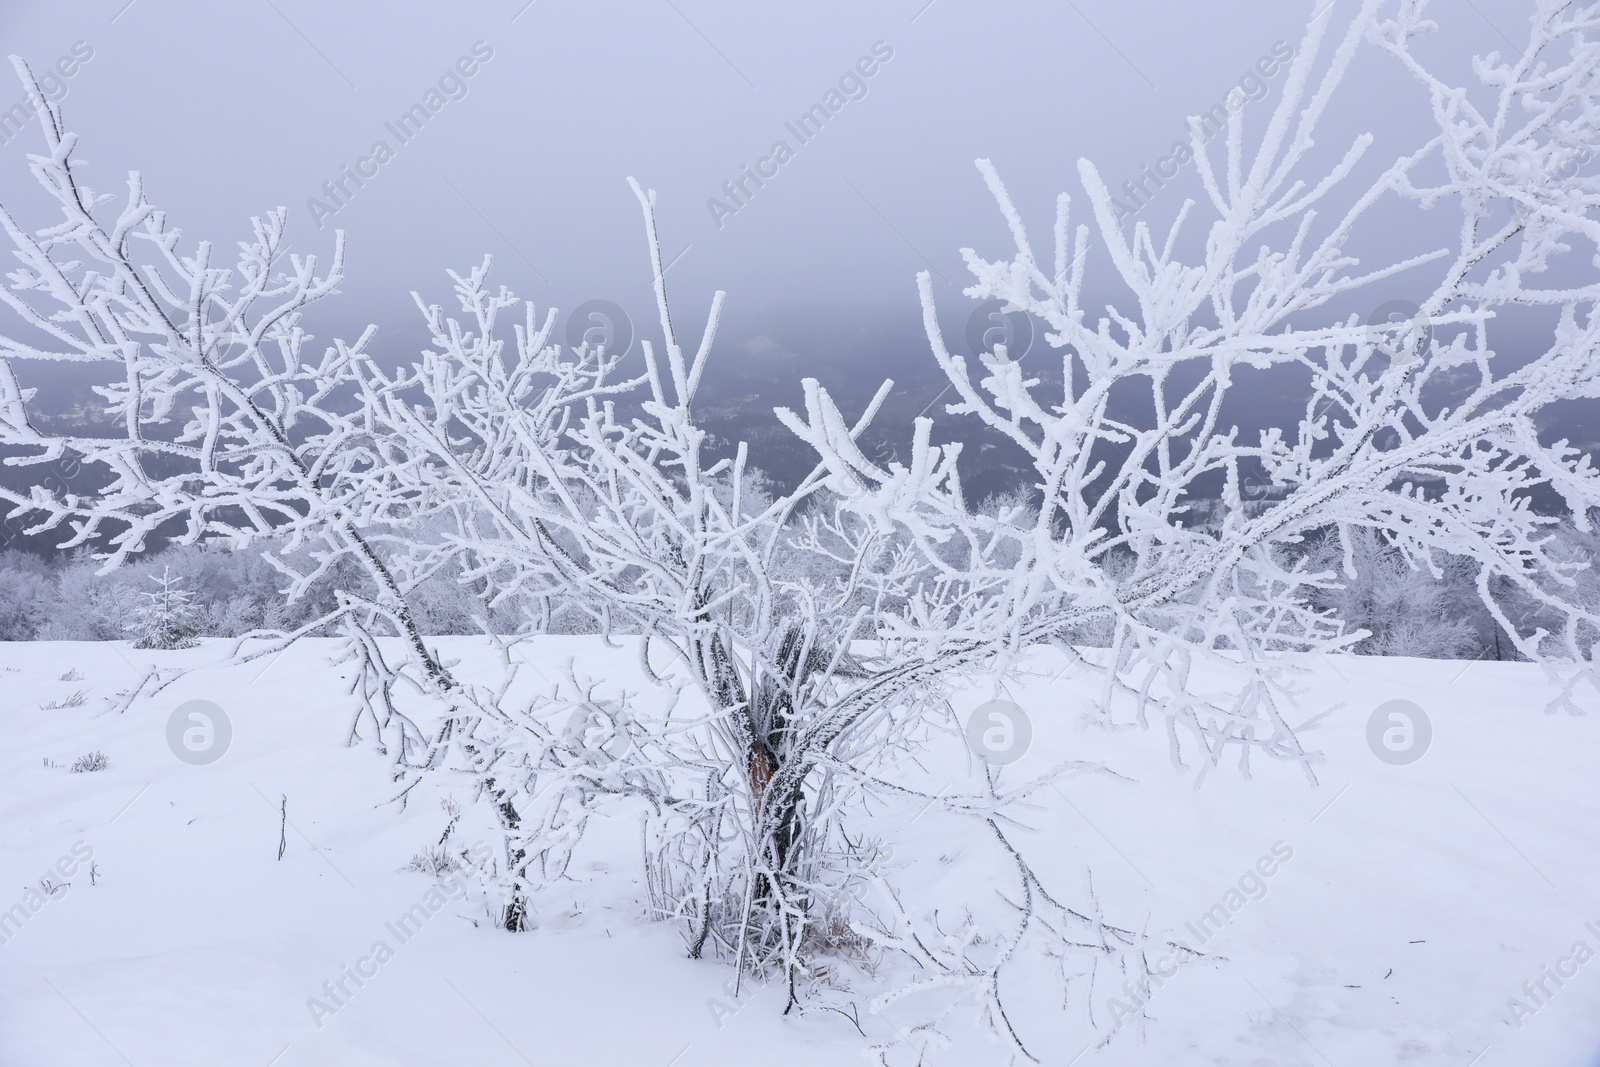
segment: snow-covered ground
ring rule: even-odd
[[[180,653],[135,652],[125,645],[46,643],[0,646],[5,737],[0,764],[0,1064],[163,1067],[588,1064],[642,1067],[859,1063],[865,1040],[847,1020],[826,1010],[784,1019],[776,989],[727,991],[727,965],[686,959],[676,929],[643,920],[634,829],[603,827],[565,888],[540,900],[537,932],[513,936],[477,924],[477,905],[434,897],[431,877],[402,868],[438,834],[445,818],[432,795],[397,810],[385,762],[367,746],[346,747],[348,704],[325,643],[306,641],[269,665],[218,667],[220,644]],[[1600,861],[1600,722],[1544,712],[1550,686],[1527,665],[1342,658],[1318,666],[1303,716],[1343,703],[1305,737],[1327,754],[1313,789],[1295,767],[1255,765],[1253,781],[1219,767],[1198,791],[1170,767],[1162,734],[1083,729],[1091,680],[1042,655],[1010,694],[1033,718],[1033,748],[1008,774],[1024,775],[1065,759],[1103,760],[1122,776],[1082,776],[1044,793],[1016,838],[1047,882],[1081,902],[1087,869],[1108,920],[1190,944],[1204,915],[1226,916],[1198,962],[1180,968],[1152,994],[1149,1024],[1124,1027],[1095,1051],[1020,968],[1013,979],[1019,1029],[1047,1063],[1109,1064],[1504,1065],[1600,1063]],[[981,913],[1008,884],[991,839],[911,803],[868,828],[891,843],[911,906],[967,901]],[[1431,748],[1412,765],[1383,763],[1367,746],[1367,719],[1382,702],[1413,700],[1433,721]],[[176,759],[166,740],[169,716],[191,698],[224,707],[234,733],[225,757],[198,767]],[[588,638],[547,638],[530,645],[530,659],[555,664],[568,655],[622,687],[643,688],[634,655]],[[108,715],[105,699],[136,681],[138,667],[154,659],[198,668],[158,697]],[[970,1031],[928,1063],[1005,1062],[1003,1051]],[[860,1021],[875,1042],[917,1023],[914,1003]],[[308,1002],[341,981],[347,993],[330,1015]],[[72,774],[70,764],[97,749],[110,761],[105,770]],[[916,1064],[919,1040],[908,1034],[888,1062]],[[279,861],[280,799],[287,797],[287,848]],[[442,642],[453,655],[483,654],[465,639]],[[38,892],[42,876],[71,885],[47,898]],[[398,937],[393,923],[421,903],[414,925]],[[959,705],[963,714],[991,694],[974,692]],[[1105,1001],[1094,1006],[1102,1023],[1118,1010]]]

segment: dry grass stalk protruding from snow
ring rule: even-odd
[[[76,758],[70,769],[71,773],[91,773],[106,769],[110,763],[103,752],[96,750]]]

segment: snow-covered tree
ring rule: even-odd
[[[143,593],[146,602],[134,610],[133,617],[125,623],[125,629],[138,635],[135,642],[136,648],[169,650],[195,647],[199,632],[198,613],[192,602],[192,592],[179,588],[184,578],[171,574],[170,567],[164,567],[161,576],[150,576],[159,588],[152,592]]]
[[[29,557],[15,550],[7,550],[0,554],[0,641],[21,641],[35,639],[48,619],[48,612],[53,600],[53,583],[47,568],[35,557]]]
[[[1315,602],[1326,608],[1351,631],[1364,631],[1366,636],[1352,650],[1363,654],[1435,658],[1476,657],[1484,651],[1477,623],[1490,620],[1480,604],[1466,560],[1446,560],[1440,575],[1414,564],[1370,528],[1356,527],[1346,532],[1354,541],[1347,549],[1331,531],[1309,545],[1307,567],[1336,574],[1335,583],[1315,596]],[[1346,572],[1346,559],[1353,569]]]

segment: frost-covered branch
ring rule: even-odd
[[[930,560],[948,560],[949,585],[893,624],[933,654],[983,644],[1004,661],[1029,645],[1097,624],[1111,629],[1103,707],[1127,692],[1142,722],[1150,709],[1165,715],[1178,759],[1180,731],[1199,743],[1204,772],[1228,747],[1312,762],[1286,718],[1285,667],[1304,654],[1340,650],[1362,638],[1313,603],[1341,574],[1308,566],[1301,540],[1318,531],[1373,530],[1434,573],[1449,556],[1474,562],[1486,607],[1512,632],[1500,600],[1507,586],[1542,605],[1560,628],[1515,634],[1524,655],[1573,664],[1588,681],[1600,615],[1572,590],[1575,562],[1552,535],[1563,520],[1586,530],[1600,493],[1591,457],[1564,441],[1542,441],[1539,418],[1559,401],[1600,396],[1594,263],[1600,190],[1584,147],[1594,142],[1600,57],[1593,4],[1539,3],[1527,51],[1512,63],[1493,56],[1477,63],[1478,87],[1446,86],[1410,53],[1411,39],[1429,29],[1420,0],[1366,0],[1337,41],[1325,40],[1332,18],[1313,19],[1258,143],[1248,150],[1237,111],[1217,163],[1195,123],[1192,148],[1207,196],[1204,233],[1184,239],[1200,212],[1189,201],[1160,239],[1140,220],[1129,231],[1094,165],[1079,163],[1089,221],[1075,222],[1073,197],[1059,197],[1051,267],[1037,260],[1023,221],[992,164],[977,163],[1017,246],[1013,258],[993,262],[965,249],[976,298],[998,298],[1043,320],[1060,359],[1059,376],[1025,368],[998,347],[974,369],[944,345],[928,276],[918,280],[932,351],[959,398],[945,410],[976,419],[1032,459],[1031,506],[975,510],[959,478],[959,445],[933,445],[932,419],[918,419],[907,463],[879,465],[853,445],[826,390],[807,380],[805,412],[779,416],[825,458],[831,485],[862,518],[910,537]],[[1424,84],[1439,129],[1363,182],[1356,177],[1373,139],[1361,135],[1329,172],[1312,168],[1313,133],[1363,44],[1388,52]],[[1346,248],[1396,204],[1459,213],[1457,241],[1366,267]],[[1306,381],[1303,419],[1250,440],[1232,424],[1228,398],[1248,376],[1276,372]],[[1498,311],[1515,304],[1550,309],[1551,338],[1532,356],[1496,350],[1490,336]],[[1091,234],[1097,237],[1128,300],[1097,311],[1083,297]],[[1402,291],[1422,291],[1415,314],[1376,324],[1331,309],[1358,297],[1380,306]],[[1205,659],[1245,673],[1232,691],[1205,692],[1193,671]],[[1272,500],[1247,507],[1247,489],[1265,490]],[[1539,283],[1554,273],[1576,276],[1572,284]],[[1205,505],[1221,495],[1215,523]]]

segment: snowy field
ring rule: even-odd
[[[0,905],[10,910],[0,948],[0,1064],[255,1067],[418,1065],[614,1064],[641,1067],[861,1063],[864,1047],[902,1037],[888,1063],[1005,1063],[1002,1047],[957,1029],[948,1048],[922,1051],[913,1002],[852,1022],[827,1010],[784,1019],[776,989],[729,990],[725,963],[687,960],[676,928],[644,919],[636,834],[622,818],[592,834],[570,882],[538,899],[535,933],[493,931],[470,900],[445,900],[428,875],[403,869],[441,830],[437,796],[392,806],[385,762],[366,745],[347,747],[348,709],[326,642],[304,641],[271,665],[219,667],[222,644],[181,652],[135,652],[124,644],[35,643],[0,646],[7,743],[0,754]],[[1041,796],[1018,839],[1047,883],[1081,904],[1087,870],[1107,919],[1194,946],[1203,928],[1205,960],[1180,967],[1152,993],[1146,1024],[1128,1023],[1101,1049],[1029,988],[1026,967],[1011,974],[1022,1036],[1050,1064],[1492,1065],[1600,1064],[1600,920],[1596,722],[1543,712],[1549,686],[1536,666],[1348,657],[1322,663],[1301,706],[1305,716],[1343,702],[1305,737],[1327,754],[1316,789],[1292,766],[1219,767],[1198,791],[1170,766],[1161,734],[1083,729],[1092,680],[1043,655],[1009,695],[1033,717],[1032,749],[1008,774],[1040,770],[1062,759],[1103,760],[1117,775],[1080,776]],[[992,839],[912,805],[874,814],[914,908],[966,903],[980,913],[1003,885]],[[1412,700],[1430,715],[1434,737],[1421,760],[1401,767],[1378,760],[1367,744],[1368,715],[1389,699]],[[224,707],[234,734],[221,760],[198,767],[176,759],[166,737],[172,710],[193,698]],[[634,655],[588,638],[542,638],[530,644],[529,662],[552,667],[570,655],[621,688],[644,689]],[[107,701],[153,659],[196,668],[159,697],[107,714]],[[927,767],[970,789],[953,736]],[[96,749],[108,758],[104,770],[73,774],[71,763]],[[323,989],[357,969],[337,1007]],[[454,656],[483,655],[474,641],[445,641]],[[1102,1023],[1118,1012],[1105,990],[1094,1010]],[[287,797],[286,850],[278,860],[282,798]],[[963,716],[988,693],[957,700]],[[44,896],[40,878],[66,884]]]

